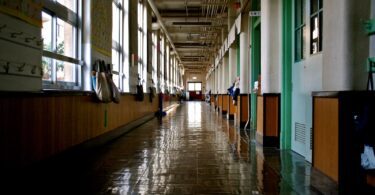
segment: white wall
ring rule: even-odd
[[[15,18],[0,13],[0,26],[6,25],[0,32],[0,43],[0,90],[7,91],[38,91],[42,89],[42,78],[41,74],[42,60],[41,62],[42,54],[42,46],[37,46],[36,41],[41,41],[41,28],[34,26]],[[36,39],[28,43],[24,41],[25,38],[36,37]],[[11,33],[24,33],[14,38],[11,37]],[[9,62],[9,70],[7,74],[4,67]],[[21,72],[19,69],[23,63],[27,63]],[[35,65],[35,73],[31,73]]]
[[[243,32],[240,33],[240,92],[241,94],[245,94],[249,92],[250,72],[250,60],[249,39],[249,26],[248,22],[249,22],[247,14],[243,14],[242,16],[241,23]]]
[[[281,22],[282,15],[281,14],[281,5],[282,1],[266,0],[262,0],[261,3],[261,61],[261,79],[262,93],[279,93],[281,90],[281,64],[282,60],[281,51],[282,51],[281,44],[282,39]]]
[[[349,0],[332,0],[330,1],[325,1],[323,10],[324,14],[323,39],[323,50],[324,54],[323,61],[323,90],[334,91],[360,89],[365,89],[366,83],[366,59],[368,56],[369,41],[367,35],[365,34],[363,22],[370,17],[370,0],[364,0],[359,3]]]

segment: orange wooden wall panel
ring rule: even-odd
[[[221,111],[222,108],[223,96],[222,95],[218,95],[218,106]]]
[[[229,104],[229,96],[227,95],[223,95],[223,111],[227,111],[229,110],[228,106],[229,106],[228,102]]]
[[[38,97],[0,97],[0,115],[1,119],[0,126],[0,160],[15,166],[22,166],[45,158],[88,140],[119,127],[153,112],[157,111],[158,101],[156,97],[151,104],[147,98],[142,102],[136,102],[133,95],[121,95],[121,104],[116,104],[112,103],[108,104],[96,103],[92,96],[52,96],[46,97],[42,96]],[[105,117],[105,110],[107,110],[107,126],[104,125]]]
[[[314,115],[313,128],[314,126],[313,139],[314,144],[313,153],[313,161],[314,167],[318,169],[329,176],[336,181],[338,181],[338,123],[339,117],[338,106],[338,98],[314,98]]]
[[[245,96],[241,96],[241,105],[240,103],[241,111],[241,117],[240,115],[241,119],[240,119],[241,121],[242,122],[247,122],[249,114],[248,116],[248,97],[247,95]]]
[[[229,97],[229,104],[228,102],[229,106],[229,114],[234,115],[236,112],[236,107],[233,103],[232,97]]]
[[[266,113],[265,118],[265,125],[264,129],[265,133],[265,136],[273,136],[278,137],[279,135],[279,97],[277,96],[266,96],[268,97],[264,97],[265,110],[263,111]]]
[[[263,111],[264,113],[263,106],[263,97],[261,96],[257,96],[257,126],[256,124],[257,128],[257,133],[261,135],[263,135]]]

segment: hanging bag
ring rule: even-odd
[[[104,62],[100,61],[96,61],[95,66],[94,64],[94,69],[93,73],[95,78],[92,79],[93,83],[94,90],[98,99],[103,102],[111,102],[111,93],[110,88],[106,75],[106,68]]]
[[[110,64],[107,64],[107,79],[110,86],[111,95],[112,101],[116,103],[120,103],[120,94],[119,90],[113,81],[112,69]]]

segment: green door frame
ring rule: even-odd
[[[258,77],[260,73],[260,58],[261,60],[260,53],[260,47],[261,43],[260,36],[261,38],[260,27],[261,23],[260,21],[260,17],[252,17],[251,22],[252,20],[252,24],[251,35],[252,33],[251,40],[251,85],[253,90],[254,88],[254,82],[258,80]],[[257,113],[257,94],[255,93],[251,93],[251,124],[253,129],[256,129]]]
[[[291,109],[292,95],[291,97],[292,89],[292,29],[292,14],[293,16],[292,9],[292,5],[293,1],[287,0],[283,0],[282,7],[282,23],[283,21],[282,30],[282,63],[283,61],[282,70],[282,82],[281,105],[281,132],[280,149],[291,149]]]

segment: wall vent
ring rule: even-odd
[[[297,123],[296,121],[295,126],[295,141],[305,144],[306,138],[305,134],[306,129],[306,125],[301,123]]]

